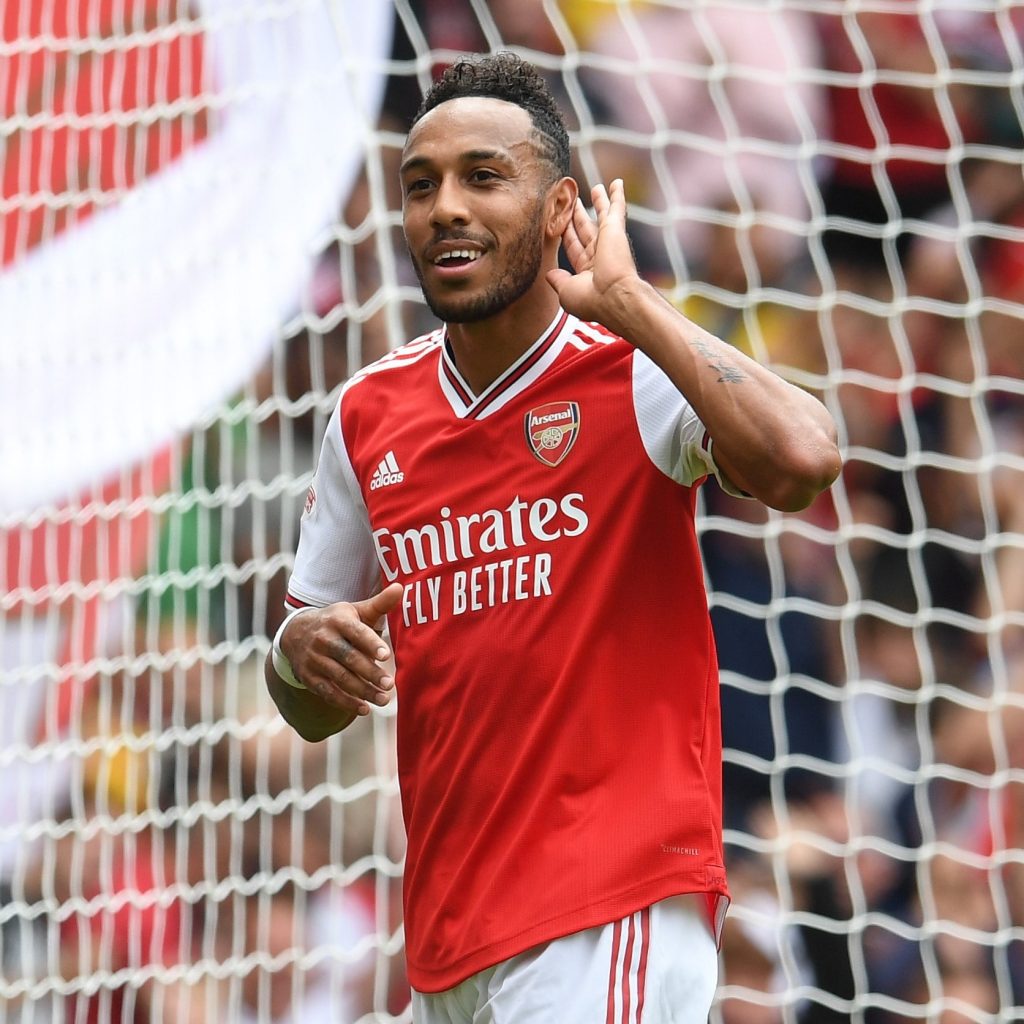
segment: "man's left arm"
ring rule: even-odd
[[[834,423],[823,404],[688,319],[637,273],[625,228],[625,204],[622,183],[616,179],[607,193],[602,185],[592,191],[598,222],[595,226],[579,203],[563,241],[576,275],[560,270],[547,274],[564,308],[584,319],[599,322],[643,351],[669,378],[699,416],[714,443],[715,462],[734,485],[773,508],[792,512],[803,508],[834,481],[841,468]]]

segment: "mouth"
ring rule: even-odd
[[[481,260],[484,254],[480,249],[452,248],[436,253],[428,261],[433,270],[446,278],[464,275],[473,269]]]

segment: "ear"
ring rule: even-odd
[[[560,240],[572,217],[578,195],[578,186],[574,178],[566,176],[560,179],[551,187],[548,197],[548,213],[545,231],[548,238]]]

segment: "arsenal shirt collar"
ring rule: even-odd
[[[571,322],[576,320],[560,308],[555,317],[537,340],[513,364],[479,395],[474,396],[469,386],[457,368],[451,343],[445,327],[441,356],[438,362],[439,382],[443,393],[459,418],[481,419],[496,411],[542,376],[556,359],[571,331]]]

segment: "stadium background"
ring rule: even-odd
[[[580,183],[624,177],[640,268],[686,313],[821,397],[837,419],[846,466],[840,482],[804,514],[782,516],[703,488],[700,527],[723,673],[727,838],[733,895],[714,1020],[726,1022],[998,1022],[1024,1017],[1024,788],[1024,373],[1023,7],[1012,0],[494,0],[250,0],[8,0],[0,40],[0,542],[0,1021],[408,1021],[399,894],[403,856],[389,712],[319,747],[295,741],[267,704],[259,667],[283,610],[283,590],[320,435],[340,385],[351,371],[432,325],[403,256],[395,169],[405,128],[430,78],[458,52],[512,48],[539,63],[568,113]]]

